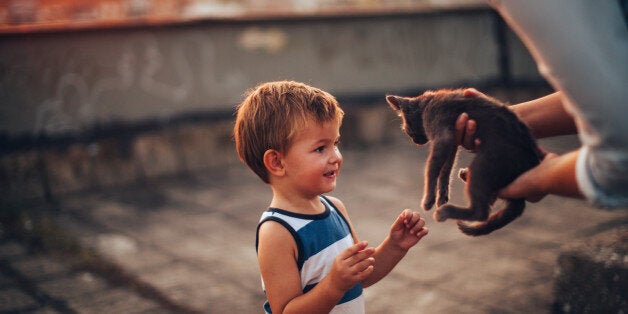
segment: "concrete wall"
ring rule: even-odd
[[[136,123],[144,121],[164,121],[188,114],[215,112],[230,112],[241,99],[244,91],[262,81],[288,79],[303,81],[332,92],[340,98],[356,96],[380,97],[389,92],[409,91],[460,84],[480,85],[503,79],[500,57],[505,53],[509,61],[512,79],[539,80],[536,68],[525,49],[511,33],[507,33],[509,46],[502,52],[495,14],[487,9],[466,10],[402,15],[316,18],[296,20],[240,21],[203,21],[180,25],[47,33],[8,35],[0,35],[0,134],[9,139],[74,134],[119,123]]]
[[[380,16],[324,17],[300,19],[233,21],[204,21],[178,25],[0,36],[0,186],[0,206],[18,205],[25,200],[53,200],[58,196],[79,191],[141,182],[165,176],[189,173],[238,162],[231,140],[231,126],[234,107],[242,98],[244,91],[262,81],[288,79],[303,81],[336,94],[347,114],[343,126],[343,138],[355,145],[384,143],[392,132],[398,135],[398,122],[383,100],[386,93],[418,94],[422,89],[463,85],[508,90],[500,99],[509,100],[513,88],[524,87],[526,82],[543,84],[534,63],[523,46],[488,9],[467,10]]]

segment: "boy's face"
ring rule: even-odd
[[[306,123],[304,128],[297,133],[294,138],[291,146],[286,153],[284,163],[287,177],[291,185],[295,190],[294,192],[309,198],[334,190],[336,186],[336,180],[340,170],[342,162],[342,156],[339,150],[338,145],[340,136],[339,129],[339,124],[335,121],[326,122],[321,125],[311,121]]]

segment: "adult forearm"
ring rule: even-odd
[[[498,196],[502,198],[515,199],[523,198],[534,202],[538,201],[549,194],[572,197],[582,198],[583,196],[579,188],[576,177],[576,163],[580,149],[560,156],[554,155],[546,157],[541,164],[524,173],[509,185],[499,192]]]
[[[556,136],[560,135],[575,134],[577,131],[573,117],[565,111],[562,101],[562,96],[560,92],[556,92],[547,96],[511,106],[511,108],[530,128],[533,134],[537,138],[542,138]]]
[[[557,157],[552,160],[546,165],[542,165],[541,174],[546,173],[547,177],[545,180],[545,189],[548,194],[558,195],[572,197],[582,198],[583,196],[578,186],[576,175],[576,165],[578,156],[580,149]]]

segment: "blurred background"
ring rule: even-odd
[[[547,88],[526,50],[498,16],[483,1],[461,0],[260,1],[124,0],[113,1],[5,0],[0,2],[0,142],[4,171],[2,199],[45,198],[52,201],[55,195],[208,168],[232,159],[229,129],[218,125],[230,122],[234,108],[246,90],[261,82],[284,79],[301,81],[332,92],[348,110],[357,110],[347,118],[346,136],[356,136],[355,143],[364,144],[381,142],[385,137],[384,119],[378,119],[380,113],[389,113],[382,100],[386,93],[414,95],[428,88],[472,86],[482,89],[511,89]]]
[[[418,206],[426,148],[416,149],[399,130],[399,121],[383,100],[386,94],[415,95],[432,88],[474,87],[512,104],[551,92],[525,47],[496,13],[484,1],[469,0],[0,0],[0,287],[0,312],[41,313],[259,313],[263,300],[254,248],[256,221],[270,199],[270,191],[237,159],[231,135],[234,109],[247,90],[266,80],[297,80],[326,90],[336,96],[346,113],[342,129],[345,166],[335,195],[346,201],[359,234],[375,245],[383,238],[398,208]],[[552,278],[561,246],[570,240],[588,237],[627,220],[620,212],[599,214],[580,201],[549,197],[535,207],[552,209],[532,211],[505,231],[478,241],[460,235],[454,224],[437,224],[425,213],[432,232],[418,250],[367,295],[369,313],[455,313],[569,312],[569,306],[556,305]],[[577,137],[567,137],[548,143],[553,150],[564,151],[578,146]],[[457,185],[452,200],[465,203],[462,186]]]

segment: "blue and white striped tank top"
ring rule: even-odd
[[[322,196],[321,201],[325,206],[325,210],[322,214],[312,215],[298,214],[275,208],[270,208],[262,214],[258,228],[266,221],[275,221],[284,226],[292,235],[296,243],[298,251],[298,258],[297,265],[300,273],[303,293],[307,293],[321,280],[328,274],[337,255],[354,244],[350,228],[346,220],[329,200]],[[346,293],[339,303],[335,306],[331,313],[365,313],[365,308],[361,282]],[[267,300],[264,305],[265,313],[272,313]],[[261,288],[264,288],[263,279]]]

